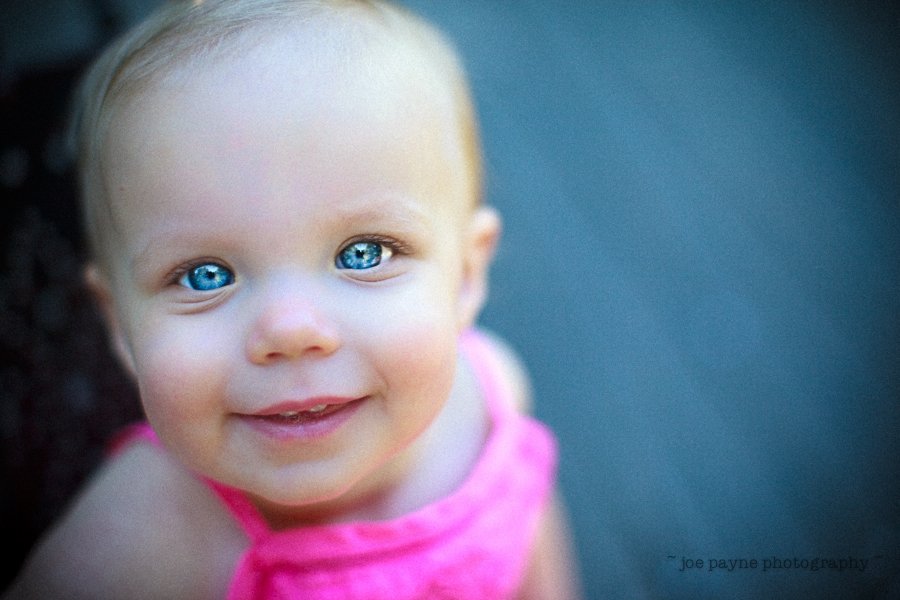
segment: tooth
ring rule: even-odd
[[[299,413],[299,411],[289,411],[287,412],[279,413],[279,416],[287,418],[296,417]]]
[[[328,406],[328,404],[321,404],[312,408],[305,412],[318,413],[324,411]]]

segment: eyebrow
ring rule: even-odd
[[[155,272],[156,266],[151,267],[148,263],[150,258],[162,248],[176,248],[184,246],[188,246],[196,240],[196,236],[188,232],[180,232],[164,231],[159,234],[151,237],[141,250],[137,251],[130,261],[130,267],[133,272],[137,273],[139,278]]]
[[[397,222],[410,229],[424,228],[430,231],[433,227],[433,221],[416,200],[399,195],[390,195],[386,197],[371,197],[367,196],[336,206],[333,219],[337,222],[366,223],[370,222],[387,221]]]
[[[426,236],[433,231],[434,222],[416,200],[400,195],[391,194],[386,196],[364,196],[336,205],[328,218],[327,226],[347,225],[361,227],[371,224],[376,227],[388,223],[405,231],[411,232],[421,229]],[[147,260],[160,246],[175,247],[193,242],[195,237],[192,233],[165,231],[153,237],[147,243],[130,261],[132,269],[139,272],[143,270],[141,266],[146,264]],[[278,218],[277,214],[266,218]],[[227,233],[222,237],[229,238]]]

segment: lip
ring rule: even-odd
[[[311,442],[325,438],[335,433],[352,417],[369,397],[357,398],[319,397],[296,401],[279,402],[254,413],[236,415],[238,419],[256,433],[270,440],[281,442]],[[320,413],[308,413],[297,418],[283,418],[284,413],[301,413],[326,403],[330,407]]]

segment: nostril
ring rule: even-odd
[[[301,355],[329,354],[324,349],[319,346],[309,346],[297,352],[288,352],[272,351],[265,353],[263,360],[266,362],[274,362],[292,358]]]

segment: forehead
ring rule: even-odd
[[[110,110],[112,126],[126,124],[141,112],[151,112],[161,104],[166,104],[165,110],[183,112],[215,105],[226,99],[238,108],[251,111],[250,116],[300,119],[308,106],[316,103],[318,121],[357,110],[357,116],[373,120],[417,108],[417,113],[408,117],[435,116],[447,126],[443,132],[447,143],[454,141],[459,125],[454,102],[457,91],[452,75],[439,58],[439,52],[418,40],[409,31],[393,28],[356,17],[335,18],[296,22],[268,30],[263,22],[239,33],[216,40],[211,49],[198,51],[157,69],[153,76],[136,78],[134,85],[123,85],[121,98],[114,99]],[[323,98],[328,98],[330,110],[322,111]],[[181,95],[182,103],[167,101]]]
[[[285,29],[239,51],[195,59],[171,70],[121,101],[114,109],[104,154],[105,174],[115,216],[135,192],[163,187],[196,171],[222,180],[207,183],[230,188],[259,186],[298,185],[305,172],[321,174],[320,166],[334,163],[369,171],[370,179],[404,172],[420,196],[457,204],[468,203],[465,181],[467,168],[450,78],[433,67],[435,62],[402,39],[373,35],[368,31],[300,27]],[[165,202],[172,190],[159,189],[155,199]],[[347,176],[346,185],[366,183]],[[294,176],[293,182],[285,181],[286,172]],[[311,186],[322,184],[308,179],[305,184]],[[248,198],[260,190],[248,189]]]

